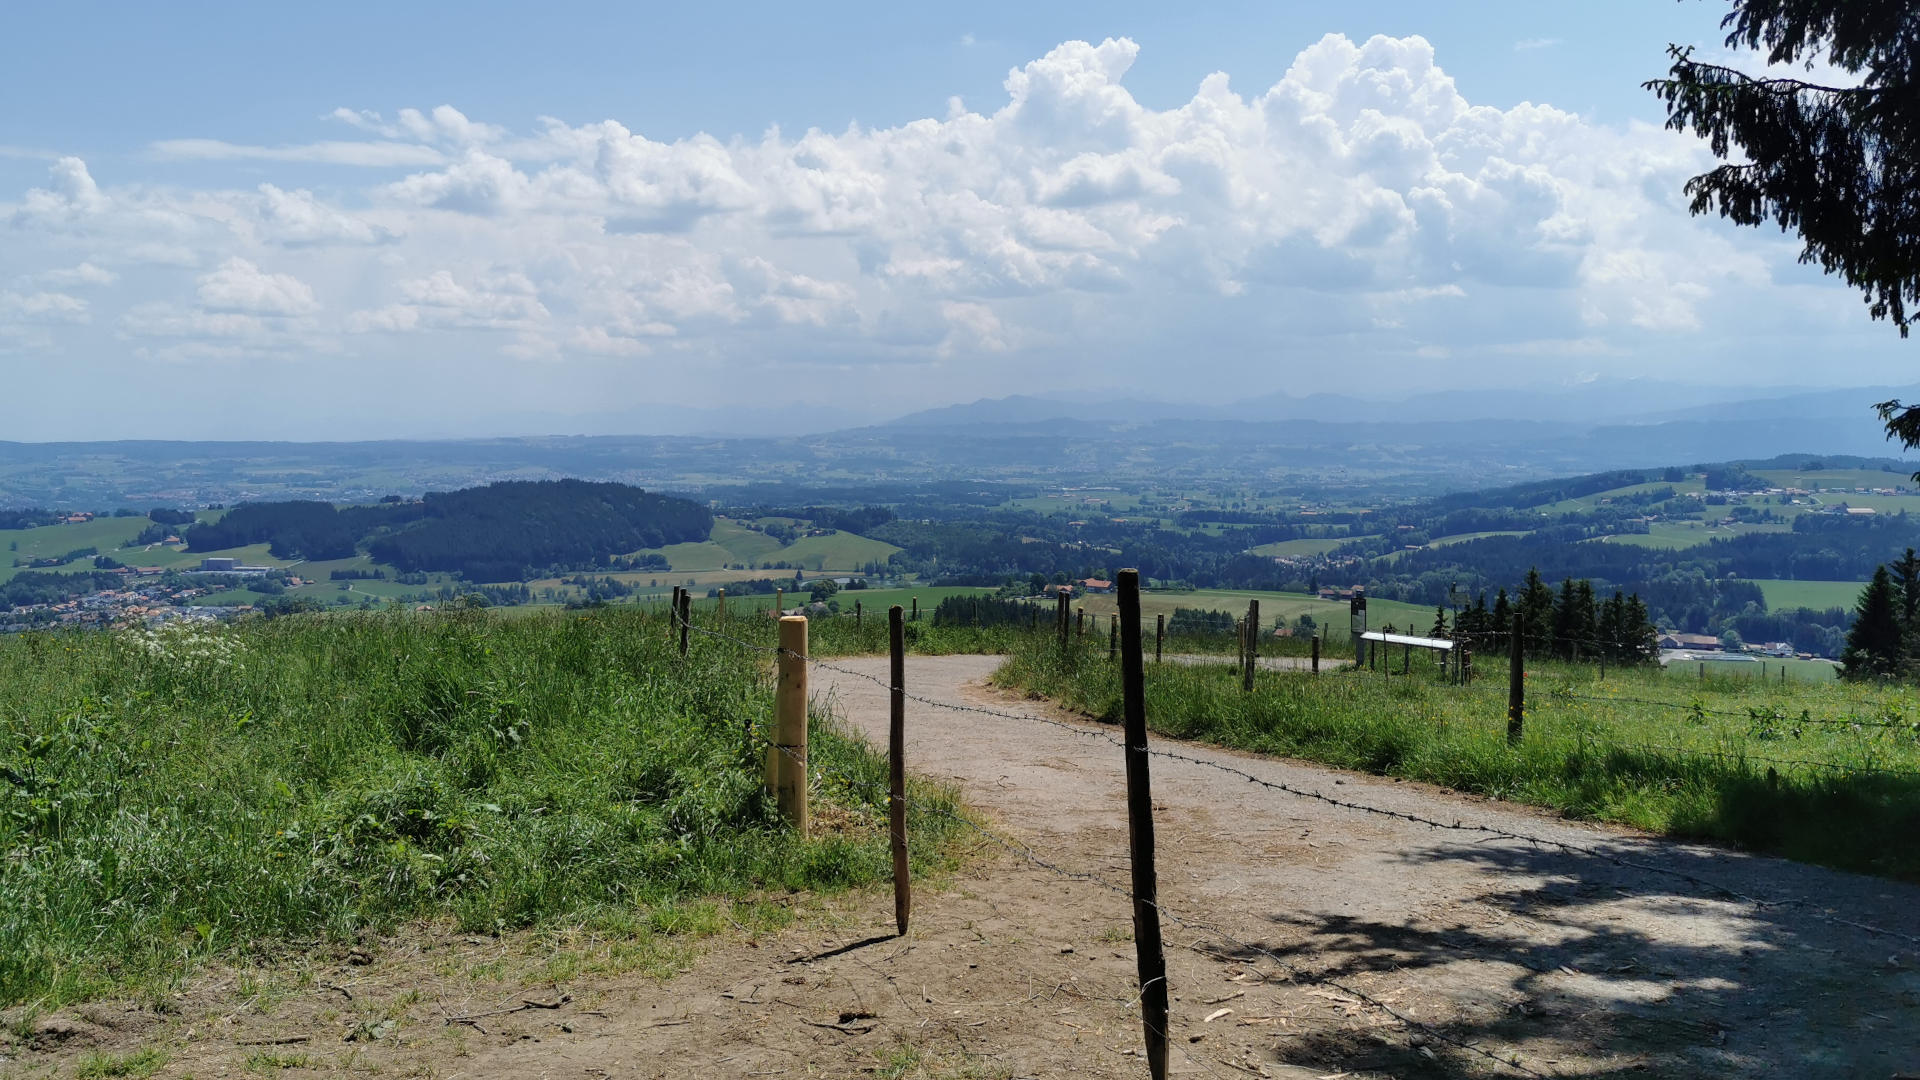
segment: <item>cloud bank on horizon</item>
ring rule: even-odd
[[[1491,380],[1669,372],[1685,358],[1708,376],[1743,370],[1765,382],[1804,376],[1808,350],[1845,337],[1883,358],[1886,337],[1847,290],[1795,266],[1791,239],[1688,216],[1681,185],[1711,160],[1697,142],[1646,124],[1607,128],[1547,104],[1495,109],[1465,101],[1423,38],[1329,36],[1301,51],[1281,81],[1250,95],[1214,74],[1177,108],[1147,108],[1122,83],[1139,50],[1130,39],[1066,43],[1007,75],[1005,101],[982,113],[953,100],[945,115],[887,128],[657,142],[612,120],[511,129],[446,106],[391,114],[343,106],[329,119],[340,138],[272,147],[183,138],[152,143],[153,158],[230,164],[254,173],[246,184],[188,189],[103,173],[71,155],[51,161],[46,182],[0,202],[0,357],[116,358],[128,365],[272,372],[327,357],[392,370],[435,356],[496,387],[565,385],[571,371],[626,371],[678,392],[730,393],[777,374],[861,377],[882,398],[983,396],[1086,382],[1195,398],[1213,374],[1225,389],[1269,390],[1297,371],[1306,390],[1348,385],[1354,364],[1414,386]],[[298,183],[316,170],[338,186]]]

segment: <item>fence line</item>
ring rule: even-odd
[[[692,626],[688,608],[683,605],[673,612],[680,622],[680,633],[684,642],[686,633],[693,629],[705,636],[759,653],[771,653],[777,657],[799,661],[808,667],[815,667],[855,678],[865,678],[886,689],[898,700],[911,700],[936,709],[994,717],[1023,724],[1032,723],[1048,724],[1091,738],[1098,738],[1132,753],[1139,753],[1141,761],[1154,757],[1209,769],[1234,776],[1261,788],[1296,798],[1312,799],[1337,808],[1417,824],[1424,824],[1433,830],[1445,830],[1528,844],[1590,859],[1598,859],[1621,869],[1665,876],[1747,906],[1756,911],[1773,911],[1777,909],[1789,909],[1817,922],[1857,931],[1873,938],[1890,938],[1909,945],[1920,945],[1920,936],[1837,916],[1817,909],[1809,899],[1777,899],[1749,894],[1722,882],[1686,871],[1679,871],[1621,855],[1617,851],[1538,836],[1487,824],[1468,824],[1464,821],[1448,822],[1386,807],[1379,807],[1351,799],[1343,799],[1276,780],[1268,780],[1247,771],[1206,758],[1152,746],[1129,746],[1129,741],[1116,738],[1108,732],[1062,721],[974,705],[961,705],[914,694],[906,694],[899,678],[886,682],[867,673],[804,655],[780,646],[762,646],[704,626]],[[1430,1039],[1483,1057],[1503,1067],[1528,1076],[1546,1076],[1546,1072],[1525,1066],[1518,1057],[1503,1057],[1487,1049],[1452,1036],[1397,1011],[1376,997],[1291,963],[1267,949],[1244,942],[1211,924],[1183,918],[1171,911],[1155,896],[1142,896],[1137,888],[1126,888],[1090,872],[1072,871],[1040,857],[1024,844],[1000,836],[982,824],[936,807],[931,807],[906,798],[903,793],[888,786],[887,793],[889,804],[903,814],[905,809],[917,809],[922,813],[932,813],[971,828],[998,846],[1012,852],[1045,871],[1083,881],[1128,899],[1135,905],[1135,920],[1140,921],[1140,911],[1152,911],[1156,917],[1150,928],[1157,926],[1160,916],[1192,932],[1199,932],[1227,943],[1242,953],[1253,953],[1270,961],[1295,978],[1345,994],[1395,1020],[1407,1028],[1421,1032]],[[1195,1057],[1185,1046],[1169,1037],[1164,1020],[1164,1011],[1148,1011],[1144,1005],[1149,982],[1159,982],[1163,985],[1152,988],[1164,1002],[1164,967],[1158,967],[1156,976],[1148,976],[1144,946],[1137,935],[1137,945],[1143,949],[1140,964],[1140,991],[1142,995],[1142,1021],[1146,1030],[1146,1046],[1148,1050],[1148,1064],[1157,1080],[1165,1073],[1165,1047],[1172,1044],[1192,1063],[1217,1076],[1217,1072]],[[832,777],[849,788],[881,789],[879,784],[840,773]],[[1135,666],[1140,664],[1136,654],[1141,645],[1136,635],[1129,644],[1129,657]],[[761,740],[776,751],[795,758],[795,751],[779,744]],[[895,635],[895,650],[904,656],[904,643]],[[1591,698],[1595,701],[1619,702],[1605,698]],[[806,758],[798,757],[802,768],[806,767]],[[1658,705],[1669,705],[1661,701],[1646,701]],[[1692,705],[1686,705],[1690,711],[1700,711]],[[1143,743],[1146,737],[1143,729],[1140,735]],[[1568,693],[1565,698],[1581,699]],[[1239,847],[1247,847],[1239,842],[1232,842]],[[1148,866],[1148,882],[1150,882],[1150,862]],[[1156,1027],[1156,1017],[1162,1021]],[[1142,879],[1137,871],[1137,882]],[[753,732],[749,732],[749,738],[753,738]],[[900,748],[895,748],[896,756]]]
[[[1816,921],[1838,925],[1920,946],[1920,936],[1835,917],[1813,909],[1810,901],[1802,899],[1771,899],[1748,895],[1724,884],[1686,872],[1637,861],[1598,848],[1457,820],[1451,823],[1407,812],[1373,806],[1258,777],[1242,769],[1182,753],[1148,747],[1150,756],[1213,769],[1271,790],[1357,812],[1393,818],[1439,830],[1480,834],[1598,859],[1623,868],[1671,877],[1760,909],[1797,908]],[[979,706],[955,704],[909,693],[907,699],[927,706],[955,712],[977,714],[1024,723],[1042,723],[1125,748],[1124,741],[1107,732],[1046,717],[1013,713]],[[887,683],[874,676],[826,661],[807,658],[808,664],[886,687]],[[713,631],[700,632],[758,652],[779,653],[780,648],[761,646]]]
[[[1260,955],[1300,981],[1342,992],[1385,1014],[1403,1026],[1454,1047],[1486,1057],[1499,1064],[1532,1076],[1547,1075],[1460,1039],[1406,1015],[1371,994],[1292,963],[1266,949],[1241,940],[1220,928],[1177,915],[1157,898],[1147,902],[1167,920],[1186,929],[1208,934],[1238,949]],[[1003,835],[966,816],[907,797],[905,804],[919,813],[942,818],[970,830],[1026,862],[1058,876],[1091,884],[1133,902],[1134,892],[1095,873],[1070,869],[1037,855],[1026,843]],[[849,788],[885,792],[883,785],[836,772],[832,779]],[[764,745],[785,753],[790,752],[763,739]]]

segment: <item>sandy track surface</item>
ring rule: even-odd
[[[1673,877],[1523,843],[1423,826],[1265,789],[1198,764],[1153,761],[1162,902],[1190,926],[1167,924],[1175,1076],[1686,1076],[1898,1077],[1920,1075],[1920,959],[1911,945],[1819,920],[1818,913],[1920,934],[1920,888],[1560,821],[1524,808],[1291,762],[1161,741],[1157,745],[1349,802],[1534,835],[1713,880],[1759,897],[1812,899],[1817,910],[1744,904]],[[1143,1076],[1128,900],[1097,883],[1046,870],[979,837],[980,858],[942,888],[921,887],[911,934],[895,938],[889,894],[858,894],[784,933],[719,944],[666,983],[628,975],[485,998],[455,975],[494,944],[473,940],[387,942],[374,956],[315,963],[306,989],[264,1006],[234,1007],[219,993],[159,1020],[87,1014],[81,1037],[172,1047],[164,1075],[241,1075],[266,1047],[301,1051],[270,1071],[291,1075],[483,1077],[932,1076],[948,1077]],[[1048,724],[909,704],[911,769],[958,785],[989,826],[1062,869],[1124,886],[1128,873],[1121,751],[1112,742]],[[1112,732],[986,687],[993,657],[910,658],[913,694]],[[815,668],[813,690],[858,730],[884,742],[887,691],[869,679]],[[1465,1051],[1282,965],[1340,983],[1477,1049]],[[37,1075],[74,1057],[26,1055],[19,1075]],[[884,658],[833,662],[883,679]],[[394,1019],[389,1035],[367,1038],[369,1017]],[[472,1026],[445,1020],[505,1008]]]

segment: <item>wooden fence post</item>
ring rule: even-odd
[[[784,594],[784,589],[776,588],[773,616],[776,621],[783,616],[784,606],[783,600]]]
[[[679,630],[679,653],[682,658],[687,657],[689,646],[690,625],[691,613],[691,591],[683,590],[680,595],[679,616],[680,625]]]
[[[1132,894],[1138,977],[1147,1063],[1152,1080],[1165,1080],[1168,1060],[1168,991],[1165,959],[1158,905],[1147,732],[1144,710],[1144,669],[1140,636],[1140,610],[1138,570],[1125,568],[1118,576],[1120,612],[1126,624],[1122,665],[1123,707]]]
[[[1155,659],[1156,665],[1162,661],[1166,619],[1165,613],[1157,614],[1156,621],[1155,644]]]
[[[669,642],[674,640],[679,613],[681,588],[676,585],[672,590],[669,601],[667,627]]]
[[[1321,637],[1316,633],[1311,640],[1311,670],[1314,675],[1319,674],[1320,668],[1321,646]]]
[[[1510,661],[1510,680],[1507,736],[1510,744],[1518,744],[1522,739],[1524,718],[1524,688],[1523,623],[1521,615],[1514,614],[1512,626]]]
[[[1259,654],[1259,642],[1262,633],[1259,614],[1259,601],[1255,599],[1249,601],[1247,618],[1246,649],[1243,658],[1243,692],[1252,693]]]
[[[889,612],[890,675],[889,780],[889,811],[897,930],[902,937],[907,932],[911,907],[911,888],[906,825],[904,749],[905,697],[904,685],[905,675],[904,631],[901,608],[894,604]]]
[[[1109,647],[1109,661],[1115,660],[1117,654],[1119,631],[1119,620],[1117,614],[1110,622]]]
[[[863,621],[863,611],[862,602],[856,598],[855,605],[856,631],[862,627]]]
[[[776,688],[774,745],[768,751],[774,758],[774,792],[779,811],[803,837],[808,833],[808,776],[807,672],[808,620],[803,616],[781,617],[779,625],[778,679]]]
[[[917,622],[918,620],[918,604],[917,595],[911,597],[911,620]]]
[[[1086,612],[1083,606],[1076,611],[1076,637],[1085,637]]]
[[[721,622],[725,622],[726,612],[726,592],[724,588],[720,588],[717,592],[716,621]]]
[[[1069,618],[1070,596],[1064,592],[1059,592],[1055,594],[1057,599],[1056,610],[1056,627],[1060,649],[1063,653],[1067,650],[1069,642]]]

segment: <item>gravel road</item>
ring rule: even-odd
[[[1810,906],[1759,907],[1676,877],[1536,845],[1424,826],[1273,791],[1202,765],[1155,759],[1152,766],[1163,899],[1172,914],[1216,926],[1305,970],[1341,978],[1536,1070],[1582,1074],[1883,1076],[1920,1073],[1920,981],[1914,944],[1822,920],[1846,919],[1920,936],[1920,888],[1560,820],[1537,811],[1418,785],[1198,746],[1160,742],[1160,746],[1333,798],[1446,822],[1480,825],[1598,850],[1615,858],[1689,874],[1758,898],[1806,900]],[[1103,739],[1028,721],[909,705],[909,768],[952,781],[1001,828],[1068,869],[1127,880],[1121,749]],[[932,699],[1062,720],[1043,703],[1020,702],[984,685],[998,663],[992,656],[911,657],[909,690]],[[817,669],[814,686],[857,729],[884,746],[887,691],[870,680]],[[1187,1023],[1219,978],[1187,976]],[[854,660],[839,666],[884,679],[884,660]],[[1118,896],[1100,901],[1120,919],[1127,904]],[[1464,1070],[1474,1055],[1450,1052]]]

